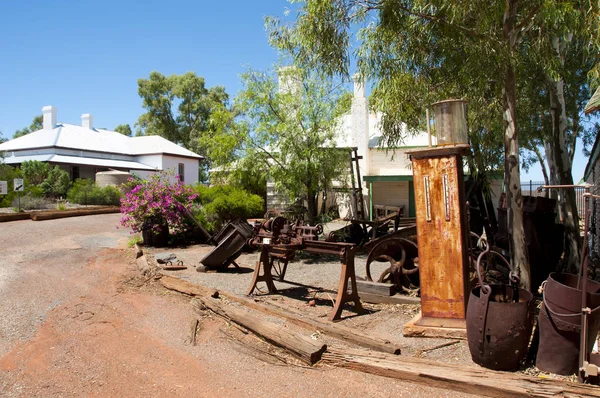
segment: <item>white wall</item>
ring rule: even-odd
[[[162,155],[162,167],[163,171],[174,170],[174,175],[178,175],[178,167],[179,163],[184,163],[184,183],[188,185],[193,185],[198,183],[199,173],[199,159],[178,157],[169,155]]]
[[[409,195],[408,191],[409,181],[398,181],[396,182],[373,182],[373,205],[402,206],[404,206],[405,216],[408,215],[409,205]]]
[[[384,149],[370,148],[370,166],[371,176],[402,175],[412,176],[412,167],[411,162],[405,150],[397,149],[399,150],[391,150],[387,151]]]
[[[137,156],[136,161],[159,169],[163,171],[173,170],[173,176],[178,175],[178,167],[179,163],[184,163],[184,183],[190,185],[198,184],[199,170],[199,160],[197,159],[173,156],[174,155],[153,154],[155,155],[143,155]],[[133,170],[134,173],[145,179],[156,172],[150,171],[139,171]],[[176,179],[173,177],[172,182]]]

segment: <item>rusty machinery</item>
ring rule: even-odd
[[[319,241],[318,237],[323,231],[321,226],[305,226],[298,222],[290,225],[284,217],[275,217],[255,227],[256,236],[249,241],[250,246],[260,248],[261,252],[258,262],[255,268],[248,294],[253,294],[259,282],[264,282],[270,294],[278,293],[273,280],[274,272],[280,281],[284,280],[288,262],[292,259],[296,252],[301,250],[312,253],[323,254],[334,254],[339,256],[341,264],[341,271],[338,292],[333,309],[328,320],[335,321],[340,320],[344,303],[353,302],[356,312],[362,313],[363,309],[359,297],[356,282],[354,263],[354,257],[357,249],[356,245],[350,243]],[[274,267],[276,261],[280,268]]]

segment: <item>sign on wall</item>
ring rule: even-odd
[[[7,181],[0,181],[0,195],[7,195],[8,193],[8,186]]]
[[[20,192],[24,191],[24,180],[22,179],[14,179],[14,191],[18,191]]]

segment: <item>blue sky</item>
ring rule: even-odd
[[[286,0],[224,1],[165,1],[149,0],[141,2],[107,0],[99,2],[67,0],[21,0],[1,2],[0,10],[0,130],[7,139],[17,130],[29,125],[45,104],[58,107],[58,121],[79,124],[81,113],[92,113],[95,126],[112,129],[119,124],[129,123],[132,127],[143,111],[137,91],[137,79],[146,77],[155,70],[167,75],[192,71],[205,78],[207,86],[223,85],[232,99],[240,88],[240,74],[248,67],[264,71],[278,60],[277,52],[269,47],[263,21],[266,15],[281,16],[290,5]],[[574,165],[574,178],[577,182],[583,174],[586,162],[578,150]],[[536,164],[528,174],[523,173],[523,180],[543,180],[540,168]]]

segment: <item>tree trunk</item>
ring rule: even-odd
[[[546,164],[542,155],[538,147],[536,145],[533,150],[537,157],[542,171],[545,185],[550,185],[550,179],[547,171]],[[548,192],[548,190],[545,191]]]
[[[520,184],[520,171],[518,137],[516,121],[516,79],[513,65],[509,57],[504,72],[503,101],[503,114],[505,161],[505,186],[507,197],[507,201],[509,241],[511,246],[511,261],[514,268],[520,271],[520,284],[524,289],[531,290],[531,273],[527,257],[523,221],[523,201]],[[503,35],[506,42],[509,54],[513,53],[517,35],[515,24],[517,9],[517,0],[507,0],[503,23]]]
[[[315,193],[311,188],[307,188],[307,211],[308,223],[313,226],[317,224],[318,210],[318,192]]]
[[[505,186],[507,197],[508,209],[509,236],[511,247],[511,259],[514,268],[519,270],[521,287],[530,291],[530,267],[527,259],[523,221],[523,201],[520,184],[519,148],[516,121],[516,93],[515,74],[511,64],[505,72],[505,85],[503,91],[503,104],[504,110],[503,114],[504,130],[505,164]]]
[[[568,123],[566,115],[566,105],[564,95],[564,81],[560,79],[556,80],[548,77],[548,82],[552,123],[551,137],[547,142],[546,147],[551,149],[547,156],[548,160],[555,172],[554,177],[556,184],[565,185],[572,185],[573,181],[570,157],[566,134]],[[558,199],[558,207],[561,220],[565,227],[564,258],[563,269],[573,273],[577,271],[580,259],[579,250],[580,239],[579,234],[579,220],[576,202],[575,189],[562,189]]]

